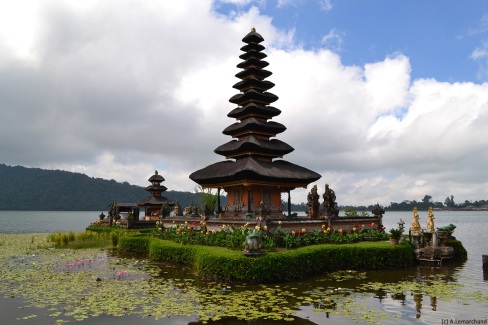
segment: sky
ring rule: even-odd
[[[142,186],[150,185],[147,180],[156,170],[165,177],[164,185],[170,190],[194,192],[196,184],[187,177],[195,171],[225,158],[212,151],[232,139],[221,132],[235,121],[226,114],[236,106],[227,100],[237,93],[231,86],[240,80],[235,77],[243,38],[253,27],[263,36],[268,70],[274,74],[267,79],[277,85],[270,91],[280,98],[273,105],[283,112],[272,120],[284,124],[288,130],[276,136],[296,149],[282,159],[311,169],[323,176],[317,182],[293,191],[291,197],[293,203],[304,203],[312,185],[317,185],[321,195],[326,184],[336,191],[338,205],[384,205],[405,200],[422,200],[426,194],[439,203],[452,194],[456,203],[488,198],[488,1],[416,0],[401,1],[379,0],[180,0],[176,1],[76,0],[0,0],[0,162],[8,165],[65,170]]]

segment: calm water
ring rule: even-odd
[[[468,252],[468,260],[460,265],[451,265],[440,268],[412,268],[407,270],[367,272],[367,281],[388,283],[425,277],[430,274],[444,274],[450,279],[464,285],[464,290],[474,290],[488,291],[488,279],[482,269],[482,254],[488,254],[488,241],[486,235],[488,228],[488,212],[453,212],[444,211],[435,213],[435,227],[447,225],[451,223],[457,226],[454,234],[464,245]],[[464,304],[456,301],[436,301],[435,297],[422,296],[410,294],[405,297],[393,297],[389,295],[376,294],[366,298],[361,298],[370,309],[384,312],[390,315],[396,314],[401,317],[377,320],[382,324],[444,324],[445,320],[466,319],[488,320],[488,306],[477,303]],[[55,231],[83,231],[88,224],[97,220],[101,211],[85,212],[46,212],[0,211],[0,233],[49,233]],[[131,324],[136,322],[141,324],[201,324],[190,317],[177,317],[155,321],[154,319],[129,317],[118,318],[106,316],[85,320],[82,324]],[[298,312],[292,324],[356,324],[354,320],[315,312],[312,305],[303,305]],[[299,288],[304,291],[313,290],[318,287],[337,285],[347,288],[352,296],[360,294],[356,281],[347,281],[336,283],[325,275],[285,285]],[[15,300],[0,299],[0,319],[15,320],[20,312],[16,308],[19,303]],[[412,212],[387,212],[384,218],[384,224],[387,229],[398,226],[400,218],[404,220],[407,228],[410,224]],[[239,322],[227,319],[216,322],[209,322],[209,324],[249,324],[245,322]],[[419,211],[421,225],[425,227],[428,212]],[[281,324],[282,322],[260,320],[251,322],[251,324]],[[28,321],[20,320],[16,324],[40,324],[39,319]]]

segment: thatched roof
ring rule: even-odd
[[[267,122],[251,117],[239,122],[233,124],[224,129],[223,134],[228,135],[232,135],[246,133],[250,131],[255,134],[271,134],[275,135],[283,132],[287,129],[283,124],[272,121]]]
[[[277,160],[270,162],[264,162],[252,157],[240,159],[234,161],[224,161],[215,163],[193,173],[188,177],[200,185],[216,185],[242,181],[251,182],[270,182],[282,185],[299,186],[305,186],[319,179],[321,175],[306,168],[291,163],[284,160]]]
[[[280,157],[293,151],[295,149],[283,141],[277,139],[265,140],[260,139],[252,135],[246,137],[242,140],[233,140],[216,148],[214,152],[221,155],[228,157],[232,156],[237,155],[244,152],[258,153],[266,154],[271,156]]]
[[[175,204],[165,197],[161,196],[162,197],[155,197],[151,195],[138,202],[137,205],[142,207],[149,206],[161,206],[165,204],[166,202],[171,206]]]

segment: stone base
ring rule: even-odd
[[[431,266],[441,266],[443,261],[448,260],[451,258],[454,252],[454,248],[447,246],[429,246],[414,250],[417,256],[417,260],[420,265]]]

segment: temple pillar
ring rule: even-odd
[[[290,190],[286,191],[288,192],[288,217],[291,217],[291,201]]]
[[[217,211],[216,213],[217,215],[220,214],[221,209],[220,200],[220,188],[217,188]]]
[[[251,192],[250,187],[247,188],[248,196],[247,209],[247,213],[251,213]]]

